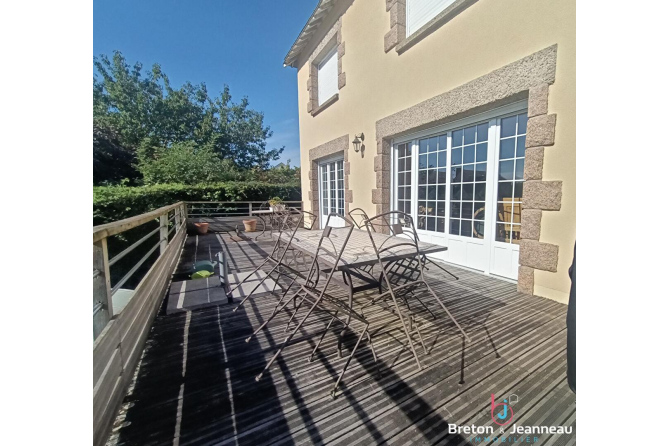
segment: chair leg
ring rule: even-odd
[[[428,312],[432,315],[433,319],[437,319],[436,315],[427,307],[419,297],[415,295],[414,297]]]
[[[342,340],[346,330],[348,327],[351,320],[351,315],[348,315],[345,325],[340,333],[337,346],[338,350],[339,357],[342,358],[342,353],[341,348],[342,344]],[[354,293],[353,286],[353,282],[351,276],[347,273],[349,277],[348,284],[348,302],[349,308],[353,310],[353,297]],[[345,273],[343,271],[343,277],[345,277]]]
[[[350,363],[350,362],[354,355],[363,337],[367,332],[367,326],[358,338],[356,343],[351,353],[348,357],[342,370],[333,388],[330,393],[333,400],[336,396],[336,391],[342,379],[344,374]]]
[[[278,357],[286,346],[297,332],[302,326],[307,319],[312,313],[318,304],[321,299],[317,299],[306,314],[295,328],[285,339],[282,344],[275,353],[271,359],[266,365],[265,368],[254,378],[257,382],[261,380],[264,373],[271,367],[274,362]]]
[[[456,280],[459,280],[459,277],[455,275],[437,263],[428,258],[424,255],[423,261],[425,269],[429,269],[425,266],[428,262],[434,265],[451,276]]]
[[[286,307],[291,300],[292,299],[288,299],[283,304],[277,311],[273,312],[273,314],[266,320],[248,337],[245,340],[246,343],[250,342],[251,339],[255,336],[273,320],[276,315]],[[296,296],[299,292],[299,290],[296,294]]]
[[[463,335],[467,341],[467,342],[471,342],[470,338],[461,327],[453,316],[442,302],[435,293],[425,280],[423,282],[426,286],[435,299],[451,319]]]
[[[332,316],[326,328],[323,332],[319,340],[313,350],[313,351],[308,360],[310,363],[317,352],[318,349],[325,336],[330,328],[333,322],[336,319],[335,316]]]
[[[401,312],[396,298],[393,292],[389,295],[391,295],[397,314],[399,317],[404,331],[410,347],[418,367],[420,371],[423,369],[420,361],[417,354],[412,341],[411,335],[405,323],[404,318]]]
[[[424,352],[427,356],[428,352],[428,350],[427,349],[420,331],[420,326],[414,321],[413,320],[413,324],[415,328],[414,331],[416,331],[417,334],[419,338],[421,344],[424,350]]]
[[[230,290],[231,295],[233,291],[234,291],[243,284],[246,280],[258,271],[269,261],[270,257],[268,257],[255,269],[251,272],[241,281],[233,287]]]
[[[273,274],[278,267],[278,265],[276,265],[248,294],[244,298],[232,311],[232,312],[236,312],[251,296],[265,281],[272,274]],[[242,284],[242,282],[238,285],[238,286]]]
[[[369,331],[366,328],[366,332],[368,340],[373,356],[375,362],[377,362],[377,356],[374,347]]]
[[[295,302],[295,298],[293,299],[294,305],[294,310],[284,330],[284,332],[288,332],[291,323],[296,315],[305,299],[304,296],[297,305],[296,307]]]
[[[293,285],[296,281],[296,280],[294,277],[291,282],[287,288],[283,293],[282,296],[276,305],[274,311],[273,309],[273,313],[276,312],[277,309],[281,304]]]

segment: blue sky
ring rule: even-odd
[[[296,72],[295,68],[283,67],[283,59],[316,5],[318,0],[190,0],[94,0],[94,26],[93,55],[110,54],[115,50],[120,50],[131,65],[139,60],[147,70],[154,63],[159,63],[174,87],[188,81],[194,83],[205,82],[211,96],[216,96],[227,83],[235,101],[247,96],[253,109],[264,112],[266,124],[271,126],[275,134],[268,142],[268,148],[286,146],[281,161],[291,160],[292,165],[299,165],[298,110]]]

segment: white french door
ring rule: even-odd
[[[343,158],[337,159],[329,159],[319,163],[319,168],[320,225],[323,229],[330,214],[337,214],[344,217],[344,186],[343,163]],[[329,225],[335,227],[344,226],[344,219],[337,217],[331,217]]]
[[[504,117],[497,120],[496,133],[497,146],[496,151],[496,161],[494,175],[495,183],[493,200],[495,200],[495,221],[492,225],[491,232],[491,251],[490,272],[497,275],[517,279],[518,273],[520,231],[524,175],[526,130],[527,114],[523,113]]]
[[[448,246],[450,250],[435,256],[446,261],[513,279],[518,277],[518,249],[525,146],[526,104],[515,104],[492,113],[457,122],[449,127],[424,132],[394,144],[392,198],[393,208],[412,214],[421,240]]]

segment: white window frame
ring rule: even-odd
[[[339,92],[338,77],[338,62],[337,45],[330,49],[318,64],[317,67],[317,97],[319,106],[326,102],[329,99]],[[322,68],[328,63],[335,64],[329,67],[332,74],[329,72],[322,72]],[[328,87],[325,86],[324,79],[324,75],[333,76],[333,78],[328,80]]]
[[[419,140],[448,133],[447,138],[447,168],[449,173],[451,165],[451,150],[452,146],[451,131],[487,121],[489,125],[489,139],[487,157],[487,173],[486,184],[491,186],[487,188],[486,207],[487,213],[496,212],[497,180],[498,166],[496,153],[499,149],[499,127],[500,119],[515,114],[522,113],[527,110],[527,101],[523,100],[442,125],[396,137],[391,141],[392,145],[390,189],[390,209],[397,209],[397,174],[396,170],[397,156],[397,144],[409,143],[412,147],[412,164],[411,215],[415,222],[415,228],[418,223],[417,207],[418,199],[418,158]],[[445,210],[445,232],[429,231],[416,228],[417,232],[420,236],[428,236],[461,237],[470,241],[481,241],[491,250],[495,241],[492,236],[496,221],[495,214],[487,215],[485,222],[485,239],[463,236],[457,236],[449,234],[450,175],[448,175]],[[488,274],[489,270],[487,266],[483,272]]]
[[[323,212],[323,179],[322,181],[323,170],[327,165],[341,161],[344,169],[344,159],[342,153],[322,158],[317,161],[318,167],[318,185],[319,205],[318,214],[320,225],[322,228],[325,223],[324,217],[330,214],[331,207],[330,204],[330,194],[328,194],[328,213],[324,215]],[[346,216],[346,196],[342,209],[342,215]],[[337,176],[337,169],[335,169],[336,175],[335,181],[337,190],[337,183],[339,179]],[[339,204],[336,204],[335,208],[339,208]],[[329,175],[328,182],[330,182],[330,173]],[[344,179],[344,170],[343,171],[343,181]],[[336,196],[336,203],[338,199]]]
[[[406,5],[406,37],[408,37],[420,29],[447,8],[458,0],[407,0]]]

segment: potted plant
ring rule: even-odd
[[[208,233],[208,229],[209,223],[205,222],[198,222],[194,224],[200,234],[206,234]]]
[[[250,219],[248,220],[243,220],[243,223],[245,228],[245,232],[255,232],[256,230],[257,219]]]
[[[271,211],[276,212],[281,211],[284,206],[283,204],[283,200],[278,197],[274,197],[267,201],[269,202],[268,203]]]

